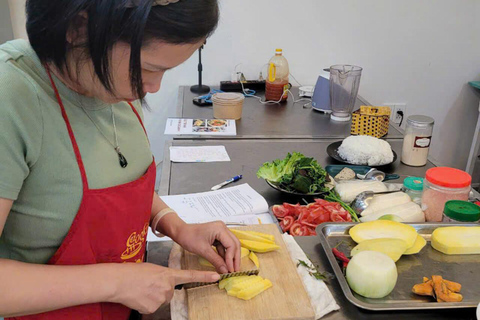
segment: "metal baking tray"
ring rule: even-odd
[[[323,223],[316,228],[317,235],[325,251],[327,257],[346,297],[351,303],[361,308],[375,311],[398,310],[435,309],[466,308],[476,308],[480,301],[480,255],[446,255],[432,248],[430,242],[432,232],[439,227],[452,226],[452,224],[428,223],[411,224],[421,236],[427,240],[427,244],[418,254],[403,256],[396,262],[398,277],[397,283],[393,291],[388,296],[378,299],[365,298],[355,293],[350,289],[340,266],[333,254],[331,249],[340,244],[337,248],[348,256],[356,244],[349,235],[349,230],[356,223]],[[421,283],[424,276],[429,278],[433,275],[440,275],[446,279],[457,282],[462,285],[461,293],[465,299],[461,302],[447,302],[438,303],[431,297],[424,297],[413,294],[411,290],[414,284]],[[477,224],[455,224],[455,226],[480,226]]]

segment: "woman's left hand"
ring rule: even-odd
[[[218,221],[201,224],[188,224],[182,227],[175,238],[175,241],[185,249],[201,256],[208,260],[216,269],[220,273],[226,273],[238,271],[240,269],[241,255],[240,250],[241,246],[239,241],[229,230],[223,222]],[[217,252],[211,247],[216,246]]]

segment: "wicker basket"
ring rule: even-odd
[[[388,133],[389,125],[389,120],[391,111],[389,107],[381,107],[365,106],[361,106],[359,110],[352,113],[351,135],[367,135],[379,138],[384,136]]]

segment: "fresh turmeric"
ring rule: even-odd
[[[442,277],[437,275],[433,275],[431,281],[428,277],[423,277],[423,283],[414,285],[412,289],[413,293],[424,296],[431,296],[437,299],[437,302],[459,302],[463,300],[463,295],[456,293],[461,290],[461,284],[447,280],[443,279]]]

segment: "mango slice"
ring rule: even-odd
[[[249,300],[261,293],[269,288],[273,286],[273,285],[270,280],[266,279],[262,281],[254,284],[250,287],[242,290],[237,294],[237,298],[239,298],[245,300]]]
[[[377,220],[361,223],[356,225],[349,230],[349,234],[355,242],[360,243],[366,240],[381,238],[396,238],[405,241],[407,245],[407,249],[412,247],[414,244],[418,235],[415,229],[411,226],[399,222],[384,220]]]
[[[251,287],[255,283],[263,281],[262,277],[256,276],[251,276],[246,279],[241,280],[228,283],[225,287],[225,290],[227,290],[227,294],[232,296],[236,296],[238,292],[239,292],[244,289]]]
[[[256,235],[260,237],[264,238],[273,242],[275,242],[275,238],[274,235],[263,233],[255,231],[244,231],[251,234]]]
[[[255,234],[253,234],[247,231],[232,229],[229,230],[240,240],[241,239],[255,241],[259,242],[263,242],[271,244],[275,244],[275,242],[271,240],[265,238]]]
[[[199,257],[199,264],[203,266],[208,267],[214,268],[214,267],[209,261],[202,257]],[[242,259],[245,257],[249,256],[250,252],[247,248],[241,247],[241,257]],[[215,250],[216,252],[216,249]]]
[[[259,261],[258,257],[253,253],[255,252],[250,252],[249,257],[250,260],[254,263],[258,270],[259,266]]]
[[[403,254],[406,255],[410,255],[418,253],[422,250],[425,246],[427,242],[426,241],[422,236],[418,235],[417,234],[417,238],[413,246],[412,247],[407,249]]]
[[[250,252],[251,251],[246,248],[242,247],[241,248],[241,258],[243,258],[249,256]]]
[[[399,239],[391,238],[379,238],[377,239],[365,240],[352,249],[351,256],[353,256],[363,251],[375,251],[383,253],[389,256],[395,262],[399,260],[402,255],[407,249],[407,245],[405,241]]]
[[[227,284],[233,281],[235,281],[239,279],[247,278],[250,276],[240,276],[236,277],[232,277],[224,279],[219,282],[219,289],[224,289]]]
[[[442,227],[434,230],[431,239],[431,244],[433,248],[447,255],[464,254],[480,254],[480,227]]]
[[[278,245],[264,242],[253,241],[251,240],[239,239],[241,246],[246,248],[252,251],[257,252],[263,253],[264,252],[268,252],[276,250],[280,248]]]

